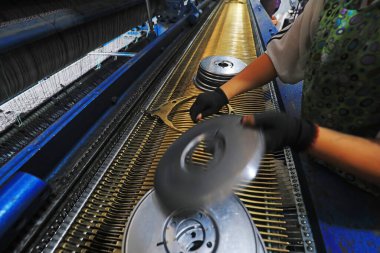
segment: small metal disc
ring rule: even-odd
[[[227,115],[203,121],[186,132],[169,147],[159,163],[155,177],[155,186],[158,195],[167,206],[174,209],[178,208],[197,207],[209,204],[218,199],[222,198],[230,193],[235,183],[242,177],[246,180],[250,180],[255,177],[262,157],[265,149],[265,143],[261,131],[246,127],[241,124],[241,117],[234,115]]]
[[[222,201],[216,202],[201,209],[181,209],[170,212],[161,205],[154,190],[150,190],[140,201],[131,214],[127,225],[125,231],[122,248],[123,253],[206,253],[225,253],[229,252],[250,253],[266,253],[264,244],[246,209],[236,196],[231,195]]]
[[[212,74],[220,76],[234,76],[242,71],[247,65],[242,61],[241,60],[234,57],[228,56],[209,56],[202,60],[200,64],[200,68],[205,71]]]

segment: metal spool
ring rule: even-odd
[[[131,215],[125,230],[122,249],[124,253],[133,253],[137,252],[144,253],[224,253],[234,252],[245,253],[262,253],[266,252],[263,242],[246,209],[237,197],[232,195],[222,201],[213,203],[201,209],[169,211],[162,206],[157,197],[156,192],[152,189],[145,195],[137,205]]]
[[[265,149],[265,144],[263,136],[260,131],[242,126],[240,116],[232,115],[227,115],[201,122],[186,132],[169,147],[160,161],[155,176],[155,187],[159,196],[166,205],[171,208],[185,208],[202,206],[224,197],[230,193],[233,187],[240,179],[251,180],[255,177],[262,157]]]
[[[233,77],[239,73],[247,66],[244,62],[239,59],[229,56],[209,56],[202,60],[200,63],[197,74],[194,78],[194,82],[197,87],[202,90],[209,91],[214,90],[222,85]]]

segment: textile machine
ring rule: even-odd
[[[144,238],[134,239],[127,234],[137,228],[125,227],[131,217],[140,216],[154,224],[156,213],[148,207],[144,213],[142,201],[151,201],[156,167],[167,149],[179,136],[193,126],[188,111],[196,95],[203,91],[194,82],[208,83],[210,77],[205,69],[201,78],[195,78],[200,62],[208,56],[226,56],[238,58],[245,66],[265,51],[266,42],[277,32],[258,0],[204,0],[200,1],[162,0],[90,0],[31,0],[1,2],[0,16],[0,252],[120,252],[138,240],[144,243]],[[236,197],[225,200],[253,224],[260,235],[248,236],[246,242],[261,238],[267,252],[378,252],[380,243],[380,206],[374,197],[348,184],[326,169],[309,167],[301,163],[298,155],[288,148],[281,152],[265,155],[255,180],[241,182],[233,188]],[[281,110],[293,115],[299,115],[302,84],[288,85],[276,80],[260,88],[234,98],[224,112],[240,115],[272,110]],[[180,252],[225,252],[217,249],[244,247],[236,242],[214,239],[226,232],[222,230],[199,237],[191,233],[192,229],[203,231],[200,224],[181,223],[189,233],[184,242],[190,246]],[[198,218],[217,227],[225,222],[218,216],[213,220],[201,212]],[[238,220],[228,233],[244,233],[242,221]],[[157,252],[177,252],[175,246],[170,245]],[[213,210],[219,215],[229,208],[221,206]],[[150,228],[146,223],[146,243],[150,243]],[[200,151],[199,158],[203,162],[208,156]],[[172,216],[172,222],[178,222],[181,216]],[[219,66],[228,66],[228,62],[222,61]],[[255,252],[248,244],[247,252]]]

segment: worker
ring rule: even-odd
[[[338,0],[332,1],[310,0],[302,13],[293,24],[285,28],[272,38],[267,46],[267,51],[250,64],[239,74],[216,90],[200,94],[192,106],[190,112],[191,117],[195,122],[220,110],[229,100],[237,95],[261,86],[278,77],[285,83],[296,83],[303,80],[302,119],[297,119],[281,113],[270,112],[242,117],[245,125],[262,128],[266,137],[267,151],[273,151],[289,146],[299,151],[305,151],[314,156],[319,163],[325,162],[334,170],[367,190],[378,194],[380,182],[380,40],[380,0],[363,1],[357,0]]]

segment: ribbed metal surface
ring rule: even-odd
[[[89,197],[73,221],[56,249],[59,252],[73,251],[78,252],[119,252],[126,223],[134,207],[146,192],[153,187],[154,173],[160,159],[170,144],[180,136],[180,132],[168,127],[159,119],[146,114],[141,119]],[[236,194],[246,206],[262,236],[269,252],[303,252],[304,248],[296,208],[296,203],[283,154],[267,154],[263,160],[257,178],[252,182],[241,182],[236,188]],[[172,99],[185,96],[197,95],[201,92],[193,85],[192,80],[201,59],[210,55],[231,55],[249,63],[256,57],[251,26],[246,3],[241,1],[237,2],[231,1],[223,4],[208,26],[201,31],[201,35],[195,41],[190,51],[179,63],[164,87],[156,97],[152,104],[150,109],[157,108],[162,104]],[[250,114],[274,109],[274,106],[265,94],[266,88],[252,91],[234,98],[230,103],[237,114]],[[188,111],[194,100],[190,100],[177,108],[170,118],[175,126],[181,130],[186,130],[194,125],[189,116]],[[200,163],[205,163],[210,158],[200,150],[196,156]]]

